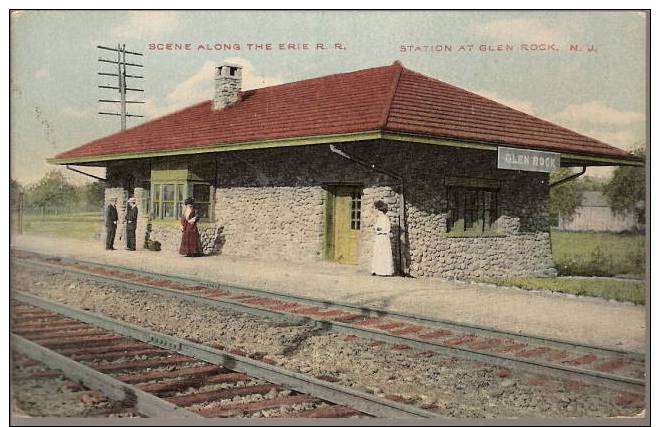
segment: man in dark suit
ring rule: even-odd
[[[127,249],[132,251],[136,251],[136,239],[135,234],[137,225],[138,213],[138,209],[136,205],[136,199],[132,197],[128,199],[128,205],[126,217],[126,239]]]
[[[112,198],[108,201],[110,202],[106,209],[106,216],[105,220],[106,232],[106,239],[105,250],[114,250],[114,242],[116,231],[118,219],[118,215],[116,207],[117,198]]]

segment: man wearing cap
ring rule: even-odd
[[[136,240],[135,235],[137,223],[138,215],[138,209],[136,205],[136,199],[132,197],[128,199],[128,205],[126,217],[126,233],[127,237],[126,239],[127,249],[132,251],[136,251]]]
[[[106,212],[105,224],[106,228],[106,239],[105,250],[114,250],[114,241],[115,237],[118,218],[118,215],[116,207],[117,198],[111,198],[107,207]]]

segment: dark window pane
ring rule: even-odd
[[[193,184],[193,196],[196,203],[204,203],[210,201],[210,186],[205,184]]]
[[[172,184],[164,184],[163,187],[163,201],[174,201],[175,196],[174,191],[174,185]]]
[[[448,232],[453,230],[476,231],[484,231],[490,228],[496,219],[497,204],[496,193],[491,191],[485,190],[461,187],[450,187],[447,191],[447,223],[446,228]]]
[[[174,203],[170,202],[162,202],[162,210],[163,212],[162,217],[165,218],[174,218],[176,214],[175,215]]]

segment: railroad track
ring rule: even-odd
[[[145,416],[188,418],[249,416],[260,411],[270,411],[268,417],[333,418],[358,417],[417,418],[438,418],[437,414],[408,405],[384,399],[217,349],[152,331],[94,313],[77,309],[22,292],[12,292],[12,349],[63,373],[87,387],[96,390]]]
[[[434,319],[378,309],[260,290],[184,277],[155,273],[62,257],[56,257],[25,251],[14,251],[14,261],[37,267],[69,272],[116,286],[161,294],[186,300],[301,324],[307,323],[326,330],[371,339],[376,343],[390,343],[400,346],[406,346],[534,373],[543,373],[620,387],[642,388],[645,383],[645,355],[638,353],[548,338],[518,334],[445,320]]]

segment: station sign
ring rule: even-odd
[[[519,170],[537,172],[550,172],[554,171],[560,167],[560,154],[558,153],[534,150],[520,149],[505,147],[498,147],[498,169]]]

